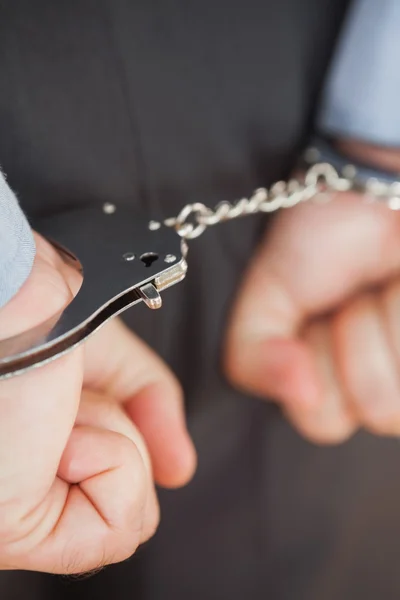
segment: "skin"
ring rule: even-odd
[[[399,436],[400,429],[400,214],[378,204],[368,204],[356,194],[344,193],[336,195],[329,204],[308,203],[280,213],[268,235],[262,242],[250,266],[237,299],[227,337],[225,360],[226,372],[233,384],[262,398],[276,400],[298,431],[311,441],[324,444],[342,442],[361,427],[379,435]],[[355,140],[342,140],[339,145],[348,155],[369,164],[400,173],[400,151],[368,146]]]
[[[186,483],[195,471],[196,455],[185,425],[181,390],[175,378],[159,358],[116,319],[106,326],[83,347],[46,366],[0,383],[0,568],[37,570],[55,573],[79,573],[127,558],[154,533],[159,521],[159,511],[154,482],[167,487],[177,487]],[[6,337],[40,324],[59,312],[73,297],[80,285],[79,277],[63,263],[51,246],[37,235],[37,254],[32,274],[18,294],[0,312],[0,332]]]
[[[80,348],[53,363],[16,378],[0,382],[0,569],[27,569],[57,573],[78,573],[127,558],[155,531],[160,516],[153,481],[172,488],[187,483],[195,470],[196,454],[185,427],[180,386],[162,361],[116,319]],[[275,398],[296,428],[309,440],[320,443],[339,443],[361,427],[382,435],[400,435],[400,214],[381,206],[367,205],[355,194],[340,194],[328,205],[305,204],[281,213],[255,255],[240,290],[227,333],[225,352],[225,370],[232,383],[263,398]],[[80,281],[46,242],[37,235],[37,256],[32,274],[17,296],[0,311],[0,330],[5,338],[45,321],[60,311],[79,289]],[[358,145],[357,149],[377,164],[377,149]],[[395,161],[390,153],[391,167],[400,170],[400,153]],[[379,156],[385,168],[384,151]]]

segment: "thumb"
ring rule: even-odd
[[[377,204],[366,204],[357,194],[340,194],[327,204],[305,204],[279,214],[266,240],[262,242],[249,268],[235,305],[228,331],[225,360],[227,374],[234,384],[261,397],[273,397],[290,405],[294,403],[310,409],[323,401],[316,363],[308,346],[301,338],[301,328],[308,320],[334,309],[358,290],[379,283],[400,269],[400,214]]]
[[[103,393],[123,404],[127,413],[138,428],[146,441],[151,458],[155,481],[166,487],[177,487],[183,485],[192,477],[196,463],[196,456],[193,444],[186,429],[182,392],[178,382],[162,360],[141,340],[136,336],[118,319],[113,319],[85,345],[85,386]]]

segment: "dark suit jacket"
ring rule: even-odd
[[[150,217],[173,216],[184,203],[200,200],[212,205],[222,199],[235,199],[288,174],[309,133],[324,75],[347,4],[344,0],[89,0],[0,0],[0,161],[30,218],[79,205],[129,204]],[[0,577],[0,597],[5,600],[95,599],[136,600],[374,600],[379,597],[389,600],[400,598],[400,488],[398,443],[361,435],[339,448],[317,448],[302,440],[283,419],[275,407],[241,395],[230,388],[220,372],[220,350],[226,317],[239,281],[266,221],[256,217],[218,227],[191,245],[188,279],[164,296],[165,307],[158,315],[138,306],[124,316],[128,323],[166,358],[184,385],[190,426],[199,452],[199,471],[191,485],[178,492],[161,492],[162,522],[158,534],[129,561],[82,581],[33,574],[3,573]]]

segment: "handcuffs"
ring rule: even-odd
[[[20,374],[33,367],[43,365],[63,355],[83,342],[109,320],[142,300],[151,309],[158,309],[162,306],[161,292],[183,279],[187,269],[186,257],[187,243],[173,229],[143,220],[130,208],[120,208],[111,212],[109,203],[103,208],[87,208],[53,216],[33,223],[34,229],[51,242],[66,262],[82,274],[83,280],[77,295],[60,315],[32,330],[0,342],[0,379]]]
[[[301,174],[298,178],[274,183],[269,189],[261,188],[255,191],[251,197],[241,199],[235,203],[223,202],[212,209],[201,203],[187,204],[177,216],[160,222],[143,220],[130,207],[117,207],[108,203],[101,208],[85,208],[55,215],[32,223],[34,228],[51,242],[67,263],[75,267],[83,276],[83,282],[76,296],[60,315],[28,332],[0,341],[0,379],[12,377],[56,359],[85,341],[108,321],[139,302],[143,302],[153,310],[162,306],[161,292],[184,279],[187,269],[187,240],[198,237],[209,227],[225,221],[252,214],[269,213],[294,206],[305,201],[322,198],[325,202],[333,192],[355,190],[362,193],[367,202],[382,202],[392,209],[400,210],[400,181],[387,174],[380,175],[362,167],[350,164],[322,140],[307,149],[302,157]]]

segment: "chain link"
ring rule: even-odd
[[[354,179],[346,177],[341,177],[333,166],[328,163],[316,163],[309,168],[301,179],[291,179],[287,182],[279,181],[273,184],[269,189],[263,188],[257,189],[250,198],[243,198],[235,203],[225,202],[220,203],[212,209],[201,203],[187,204],[180,212],[177,217],[169,218],[163,222],[166,226],[175,228],[178,234],[185,239],[193,239],[199,237],[208,227],[213,226],[222,222],[257,213],[272,213],[284,208],[289,208],[306,201],[314,199],[328,200],[331,193],[349,191],[356,188]],[[363,190],[369,192],[368,198],[372,199],[371,193],[386,200],[389,207],[396,210],[400,209],[400,189],[390,189],[388,194],[388,185],[377,194],[380,190],[375,189],[377,182],[372,181],[367,189]]]

